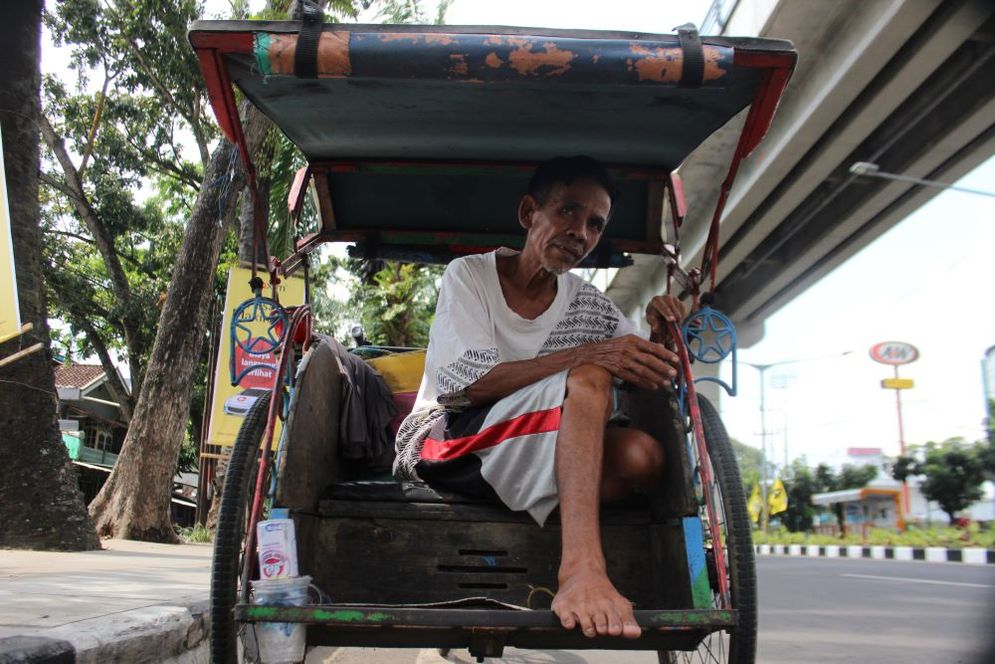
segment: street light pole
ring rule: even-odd
[[[768,529],[767,468],[767,433],[765,407],[765,372],[772,365],[750,365],[757,369],[759,373],[760,383],[760,405],[761,427],[761,495],[763,507],[762,512],[762,530],[766,533]]]
[[[868,162],[855,162],[850,166],[849,171],[853,175],[879,178],[910,183],[919,185],[952,190],[967,193],[991,197],[995,197],[995,192],[980,190],[957,186],[949,183],[881,171],[877,164]]]
[[[852,354],[854,351],[846,351],[841,354],[817,357],[792,359],[762,364],[756,364],[740,360],[739,363],[752,367],[758,371],[760,382],[761,453],[761,497],[763,502],[762,519],[762,529],[766,533],[768,528],[767,485],[767,436],[765,396],[766,390],[766,371],[774,367],[805,362],[832,359]],[[785,458],[785,468],[788,462],[786,451]],[[784,443],[787,445],[787,438]],[[773,457],[773,449],[771,451]]]

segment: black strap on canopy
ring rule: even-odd
[[[317,64],[318,46],[323,24],[323,13],[317,5],[309,0],[303,0],[302,5],[302,23],[298,36],[295,53],[294,70],[296,76],[300,78],[317,78]]]
[[[696,88],[702,85],[704,78],[704,54],[701,40],[695,24],[687,23],[676,28],[682,51],[682,72],[678,87],[687,88]]]

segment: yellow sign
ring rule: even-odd
[[[788,504],[788,497],[782,480],[778,477],[775,481],[768,495],[768,509],[771,516],[787,510]]]
[[[21,327],[14,260],[10,218],[4,168],[2,138],[0,136],[0,343],[19,335],[21,331]]]
[[[905,378],[890,378],[888,379],[884,379],[880,382],[883,389],[894,389],[898,390],[903,389],[910,389],[914,387],[914,380]]]
[[[269,321],[262,319],[240,323],[238,336],[242,347],[231,348],[231,324],[234,312],[242,303],[254,297],[249,285],[252,269],[234,266],[229,272],[217,365],[215,371],[208,444],[232,447],[245,417],[258,398],[271,390],[278,360],[273,352],[254,354],[245,353],[243,346],[261,348],[272,326]],[[304,304],[305,292],[303,279],[289,278],[278,285],[279,301],[284,307]],[[244,373],[237,386],[231,384],[231,365],[233,350],[235,355],[236,374]],[[273,438],[274,448],[278,442],[280,433],[279,420]],[[268,296],[271,288],[266,283],[262,295]],[[264,279],[267,273],[259,271],[258,275]]]
[[[750,518],[752,522],[757,523],[764,508],[759,483],[754,486],[752,494],[748,501],[747,506]]]

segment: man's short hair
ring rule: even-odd
[[[609,195],[613,209],[617,198],[618,192],[611,175],[602,163],[588,156],[580,155],[568,157],[557,157],[539,164],[529,182],[527,191],[540,205],[544,205],[553,188],[558,184],[569,185],[575,181],[583,179],[589,179],[594,181],[602,187]]]

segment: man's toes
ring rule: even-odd
[[[609,633],[609,621],[608,616],[604,613],[599,611],[595,615],[593,620],[598,635],[605,635]]]
[[[560,616],[561,625],[567,630],[571,630],[576,627],[577,623],[572,613],[568,612]]]
[[[580,624],[583,634],[589,638],[597,635],[597,630],[593,622],[590,617],[582,614],[580,617]]]
[[[613,611],[609,613],[608,634],[612,636],[620,636],[623,632],[623,626],[621,618],[617,612]]]
[[[638,638],[641,634],[641,629],[634,619],[630,622],[626,621],[622,627],[622,631],[621,633],[624,638]]]

